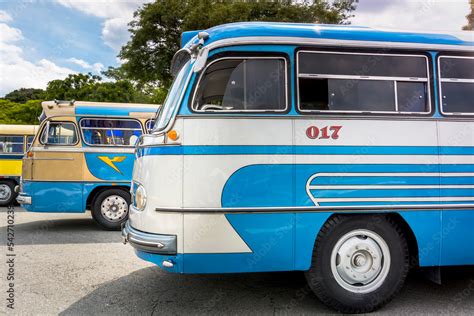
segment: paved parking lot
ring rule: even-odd
[[[49,214],[27,213],[17,207],[15,212],[14,243],[14,314],[118,314],[133,313],[148,314],[276,314],[332,313],[307,291],[302,273],[274,273],[219,275],[177,275],[165,273],[158,268],[137,258],[130,247],[121,243],[120,232],[104,232],[90,219],[89,214]],[[447,269],[445,275],[445,285],[439,286],[424,279],[419,271],[413,272],[401,294],[396,299],[377,314],[440,313],[474,315],[474,267],[460,269]],[[2,311],[13,312],[6,307],[9,288],[7,254],[13,253],[7,249],[7,213],[5,208],[0,208],[2,245],[2,282],[1,292]]]

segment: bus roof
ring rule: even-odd
[[[160,105],[156,104],[123,103],[98,102],[76,101],[47,101],[42,102],[43,114],[42,116],[48,117],[62,115],[91,116],[120,116],[143,117],[150,117],[150,114],[156,113]]]
[[[367,27],[343,25],[306,24],[298,23],[256,22],[240,22],[216,26],[204,31],[210,36],[205,41],[205,46],[215,46],[219,43],[231,42],[231,45],[238,45],[240,41],[245,44],[250,43],[262,43],[269,42],[280,43],[321,44],[338,46],[342,45],[364,47],[374,46],[388,48],[421,48],[437,50],[461,50],[474,51],[474,32],[462,31],[455,33],[438,33],[376,29]],[[198,41],[197,33],[187,44],[187,48]]]
[[[16,125],[4,124],[0,124],[0,135],[35,135],[39,127],[38,125]]]

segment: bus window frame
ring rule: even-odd
[[[22,137],[23,139],[22,148],[22,152],[0,152],[0,155],[17,155],[24,154],[25,152],[25,140],[26,134],[17,135],[11,134],[0,134],[0,137]],[[17,143],[12,143],[15,144],[19,144]]]
[[[445,112],[443,108],[442,90],[441,63],[441,59],[444,58],[474,59],[474,55],[470,54],[462,54],[444,53],[440,52],[437,56],[436,60],[437,70],[438,94],[439,110],[441,115],[445,117],[471,118],[474,117],[474,110],[472,113],[458,112]],[[444,82],[459,82],[474,83],[474,79],[464,79],[448,78],[444,78],[449,80]]]
[[[433,95],[435,88],[433,84],[434,72],[430,54],[426,52],[409,50],[405,51],[386,49],[387,53],[374,52],[374,49],[349,49],[334,47],[328,48],[302,47],[295,48],[295,65],[294,69],[295,85],[295,101],[296,111],[300,114],[306,116],[334,116],[349,115],[367,117],[383,116],[386,117],[429,117],[433,115],[435,109],[433,105],[434,96]],[[416,57],[423,57],[426,61],[426,68],[427,78],[417,78],[422,80],[409,80],[414,78],[404,77],[376,76],[366,76],[336,75],[332,78],[338,77],[337,79],[375,80],[413,82],[426,83],[427,87],[427,104],[428,110],[424,112],[379,111],[361,111],[301,110],[300,105],[299,74],[299,52],[326,54],[368,55],[369,56],[380,55],[385,56]],[[330,75],[321,74],[318,78],[317,74],[314,78],[329,79]],[[395,86],[395,102],[397,99],[397,91]]]
[[[188,107],[191,113],[216,115],[223,114],[229,115],[248,114],[286,114],[290,112],[291,108],[291,89],[290,85],[291,79],[290,77],[291,73],[291,64],[289,57],[286,53],[276,51],[272,52],[257,53],[255,52],[241,52],[228,51],[214,55],[208,59],[206,66],[202,69],[194,83],[191,91],[192,97],[189,98]],[[227,59],[244,59],[248,60],[263,59],[267,59],[276,60],[280,59],[284,60],[285,82],[285,108],[281,110],[197,110],[193,107],[196,96],[202,80],[207,69],[213,64],[219,61]]]
[[[60,120],[56,121],[52,120],[45,120],[42,126],[38,135],[38,140],[41,145],[46,146],[70,147],[73,147],[78,145],[80,141],[80,137],[81,137],[79,133],[77,124],[73,121]],[[52,144],[46,143],[46,144],[42,142],[43,136],[42,138],[45,129],[47,125],[47,122],[54,123],[68,123],[73,124],[76,134],[76,142],[73,144]],[[34,141],[32,145],[30,148],[34,148]]]
[[[119,148],[133,148],[136,146],[134,145],[117,145],[95,144],[89,144],[86,140],[83,133],[83,129],[81,125],[82,120],[126,120],[131,121],[129,120],[135,121],[139,123],[141,129],[142,135],[145,134],[144,129],[144,127],[142,123],[139,119],[127,117],[114,118],[108,117],[81,117],[78,122],[78,125],[83,142],[86,146],[93,147],[98,147]],[[135,130],[133,129],[120,129],[123,130]],[[85,128],[88,129],[90,128]]]

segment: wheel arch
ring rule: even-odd
[[[364,214],[369,218],[375,216],[381,216],[386,218],[396,223],[400,228],[407,241],[410,257],[410,267],[419,267],[419,248],[417,239],[412,229],[406,220],[398,213],[393,212],[391,213],[374,213]],[[347,217],[365,215],[360,213],[348,214],[334,213],[325,221],[322,227],[329,221],[337,217]],[[321,230],[320,229],[315,237],[315,243],[316,241]]]
[[[124,191],[125,192],[130,193],[130,186],[124,185],[99,185],[94,188],[88,195],[86,201],[86,209],[90,209],[94,202],[96,197],[101,193],[107,190],[112,189],[119,189]]]

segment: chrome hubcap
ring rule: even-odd
[[[8,185],[4,184],[0,184],[0,201],[8,201],[11,197],[12,193],[11,189]]]
[[[389,249],[385,241],[377,234],[371,231],[365,230],[355,230],[345,235],[338,241],[333,249],[331,256],[331,270],[335,279],[341,287],[349,291],[355,293],[368,293],[373,291],[380,287],[388,274],[390,266],[390,254]]]
[[[128,211],[128,204],[125,199],[120,196],[116,195],[111,195],[104,200],[101,205],[101,213],[108,221],[113,222],[118,222],[125,218]]]

